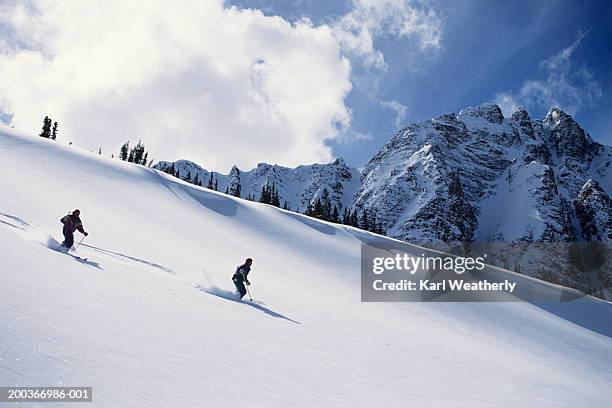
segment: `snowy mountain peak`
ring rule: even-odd
[[[356,208],[379,211],[381,221],[390,236],[412,242],[478,241],[509,242],[558,242],[610,240],[606,221],[611,218],[609,211],[611,149],[594,142],[569,114],[553,108],[544,120],[532,120],[526,110],[518,109],[506,120],[497,105],[486,104],[461,110],[459,114],[449,113],[428,121],[410,124],[395,135],[364,167],[361,186],[355,198]],[[589,292],[589,285],[601,288],[601,282],[582,277],[556,276],[557,281]],[[597,234],[593,233],[592,225],[597,225]]]
[[[531,118],[529,114],[524,108],[520,107],[515,110],[514,111],[511,116],[511,120],[514,122],[524,125],[528,124],[531,125]]]
[[[549,111],[546,115],[544,121],[546,123],[558,123],[562,121],[573,121],[573,118],[558,107],[554,106]]]
[[[551,145],[559,155],[572,157],[578,159],[586,159],[585,155],[592,153],[594,141],[572,117],[558,108],[552,108],[543,121],[544,128],[548,131],[548,140]]]
[[[459,117],[473,116],[471,117],[481,118],[492,124],[502,124],[504,117],[502,112],[498,105],[492,104],[487,103],[479,106],[473,107],[467,107],[460,111]]]
[[[343,158],[337,158],[332,164],[335,166],[348,167],[347,163],[345,162]]]
[[[513,112],[511,116],[510,121],[513,127],[518,131],[520,136],[525,135],[527,140],[531,140],[535,139],[534,132],[534,125],[529,114],[524,108],[519,108]]]

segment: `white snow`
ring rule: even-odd
[[[612,305],[589,297],[579,302],[538,306],[525,303],[360,303],[360,240],[366,233],[192,186],[154,170],[102,157],[57,143],[0,129],[0,325],[0,385],[93,386],[93,407],[524,407],[607,407],[612,379]],[[86,261],[48,249],[48,239],[61,240],[60,218],[77,207],[89,236],[75,253]],[[256,303],[240,303],[231,298],[233,270],[248,256],[254,258],[251,290]]]
[[[484,199],[480,205],[482,213],[490,214],[488,218],[483,217],[480,222],[475,234],[477,241],[488,241],[497,236],[503,237],[503,241],[510,242],[521,239],[527,230],[532,232],[535,237],[541,236],[543,231],[542,218],[537,209],[536,196],[537,192],[541,190],[541,180],[548,167],[534,161],[522,166],[516,166],[510,165],[497,184],[495,193]]]

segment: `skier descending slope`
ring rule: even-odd
[[[237,267],[232,279],[239,293],[241,300],[247,292],[245,285],[249,286],[250,282],[247,278],[250,271],[253,259],[247,258],[244,264]]]
[[[63,225],[63,229],[64,241],[61,246],[65,247],[68,251],[73,246],[74,242],[74,232],[77,230],[86,236],[89,234],[84,230],[80,217],[80,210],[76,208],[72,213],[65,216],[60,220]]]

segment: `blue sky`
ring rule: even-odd
[[[209,169],[225,173],[235,164],[246,170],[262,162],[293,166],[342,158],[354,166],[363,166],[402,125],[488,102],[498,102],[506,114],[519,105],[527,108],[534,118],[542,118],[554,104],[569,112],[600,142],[612,145],[612,102],[609,91],[612,87],[612,1],[375,0],[316,1],[312,0],[201,0],[169,2],[162,0],[88,0],[88,6],[60,0],[0,0],[0,120],[28,134],[38,134],[45,115],[60,123],[58,140],[111,156],[126,141],[144,141],[154,160],[190,159]]]
[[[442,21],[441,43],[439,49],[426,53],[415,53],[409,40],[388,35],[375,38],[375,47],[383,53],[387,68],[384,72],[368,69],[353,63],[353,76],[366,77],[359,81],[353,81],[354,87],[346,101],[353,112],[352,131],[371,136],[371,140],[332,141],[333,152],[360,166],[373,155],[395,130],[395,111],[382,106],[380,101],[396,101],[406,106],[406,115],[402,122],[419,121],[467,106],[495,100],[502,93],[514,94],[522,106],[530,101],[528,108],[533,118],[542,118],[551,106],[530,94],[520,95],[524,81],[538,81],[544,87],[574,86],[569,90],[558,89],[555,99],[562,108],[569,110],[594,138],[603,143],[612,144],[612,100],[609,92],[612,88],[612,1],[478,1],[463,0],[431,2]],[[332,21],[352,7],[349,2],[240,0],[229,2],[242,7],[257,8],[270,15],[280,15],[291,22],[306,16],[317,24]],[[583,37],[571,54],[566,83],[559,84],[554,80],[548,81],[550,73],[542,63],[570,47],[579,37]],[[584,75],[585,71],[592,76],[587,84]]]

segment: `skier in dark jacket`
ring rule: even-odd
[[[238,266],[232,278],[233,281],[240,295],[240,299],[245,296],[246,292],[245,283],[249,287],[250,283],[247,277],[250,271],[252,263],[252,258],[247,258],[244,264],[240,266]]]
[[[80,217],[80,210],[76,209],[72,213],[65,216],[60,220],[63,225],[63,229],[64,241],[61,245],[70,250],[74,243],[74,232],[77,230],[86,236],[89,234],[83,229],[83,226]]]

